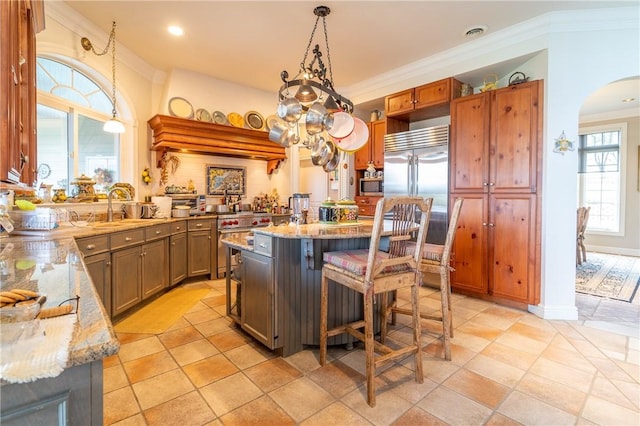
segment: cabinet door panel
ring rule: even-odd
[[[134,306],[142,300],[141,293],[140,279],[142,273],[140,259],[142,251],[141,247],[139,246],[121,250],[112,253],[112,261],[113,301],[112,305],[113,315],[115,316]]]
[[[492,128],[490,152],[491,156],[491,181],[494,185],[492,191],[498,192],[503,191],[532,192],[536,191],[538,139],[537,129],[538,125],[538,81],[509,87],[492,92]]]
[[[370,155],[375,167],[379,169],[384,167],[384,138],[386,131],[386,125],[385,120],[380,120],[371,123],[371,131],[369,145],[370,143]]]
[[[185,232],[180,234],[172,235],[170,238],[170,273],[171,279],[170,284],[174,285],[180,282],[187,277],[188,273],[187,264],[187,236]]]
[[[208,274],[211,272],[211,231],[206,230],[204,231],[190,231],[188,235],[188,264],[189,276],[194,276]]]
[[[155,241],[143,245],[142,268],[142,298],[145,299],[163,289],[167,287],[169,270],[167,261],[168,253],[167,238]]]
[[[273,262],[272,258],[245,251],[242,251],[242,304],[241,317],[242,327],[269,348],[274,349],[273,325],[275,320],[274,315],[274,293]]]
[[[464,203],[458,221],[458,227],[456,233],[453,250],[453,260],[452,287],[483,294],[487,294],[488,289],[487,264],[487,228],[486,224],[487,212],[487,195],[473,193],[471,194],[456,194],[454,198],[463,197]]]
[[[111,257],[110,253],[103,253],[83,258],[88,273],[92,280],[95,288],[104,306],[108,316],[111,317],[112,313],[111,304]]]
[[[385,97],[385,116],[391,116],[411,111],[414,109],[414,90],[413,88]]]
[[[434,82],[415,88],[415,103],[414,107],[417,109],[448,102],[451,98],[450,81],[449,79],[445,79]]]
[[[497,194],[492,196],[490,221],[494,225],[490,237],[491,258],[490,277],[491,286],[490,291],[493,295],[525,303],[532,303],[529,292],[533,289],[535,278],[535,266],[536,200],[535,195],[524,194],[520,195],[508,194]]]
[[[485,192],[489,177],[489,152],[490,100],[488,92],[483,94],[458,98],[452,102],[451,108],[452,114],[451,122],[452,142],[450,146],[450,158],[451,166],[450,170],[451,192]]]

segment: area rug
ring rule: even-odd
[[[163,295],[115,325],[114,328],[116,332],[125,333],[160,334],[167,330],[196,304],[200,300],[209,293],[210,288],[198,288],[178,287]]]
[[[621,301],[632,302],[640,284],[640,257],[623,256],[592,252],[587,252],[587,258],[588,260],[581,265],[576,267],[576,291],[578,292]]]

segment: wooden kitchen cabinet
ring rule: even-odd
[[[242,302],[241,319],[241,327],[270,349],[275,349],[274,329],[275,319],[275,286],[273,258],[269,256],[249,251],[242,251],[242,271],[241,298]]]
[[[355,201],[358,207],[358,212],[359,216],[375,216],[376,205],[378,200],[383,197],[365,196],[355,196]]]
[[[142,251],[140,246],[136,246],[131,248],[119,250],[112,253],[112,297],[113,301],[112,306],[112,312],[114,317],[124,312],[133,307],[142,301],[142,264],[141,259]]]
[[[141,281],[142,289],[142,298],[143,300],[157,293],[167,287],[169,283],[168,241],[167,237],[147,243],[142,246],[142,277]]]
[[[212,232],[216,232],[213,220],[207,219],[195,219],[188,221],[188,260],[187,265],[189,277],[207,274],[217,274],[217,271],[212,271],[212,266],[214,263],[214,256],[217,256],[217,248],[214,248],[215,240]]]
[[[392,117],[406,121],[418,121],[436,117],[449,115],[449,104],[451,100],[460,97],[461,93],[461,82],[453,78],[446,78],[441,80],[410,89],[390,95],[385,98],[385,113],[386,117]]]
[[[367,123],[369,131],[369,139],[366,145],[354,153],[354,166],[356,170],[366,170],[369,162],[373,162],[376,169],[382,169],[384,166],[384,135],[409,130],[409,123],[391,118],[388,118]]]
[[[169,241],[169,255],[170,263],[169,267],[170,273],[170,277],[169,281],[172,286],[178,283],[188,277],[187,260],[187,256],[188,248],[187,244],[186,221],[181,221],[176,224],[172,224],[172,234]]]
[[[454,266],[452,285],[454,289],[462,292],[525,304],[539,304],[540,272],[540,227],[541,207],[540,198],[542,146],[540,142],[542,119],[539,107],[542,103],[543,81],[534,81],[454,100],[451,105],[450,190],[452,199],[461,197],[465,200],[459,221],[453,250]]]
[[[33,1],[0,1],[0,21],[2,25],[0,29],[0,92],[2,96],[0,100],[0,166],[0,180],[31,185],[35,182],[37,165],[36,154],[36,56],[35,34],[44,29],[44,1],[31,0]]]
[[[95,288],[102,302],[108,316],[111,318],[112,313],[111,304],[111,256],[109,252],[89,256],[84,258],[84,262],[88,273],[92,280]]]

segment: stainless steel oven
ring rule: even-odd
[[[253,228],[260,227],[267,227],[271,222],[271,215],[266,213],[260,213],[248,212],[244,213],[240,213],[225,215],[218,215],[217,222],[217,277],[221,278],[225,277],[226,272],[226,252],[222,243],[221,238],[224,233],[248,231]],[[235,267],[238,259],[232,258],[231,268]]]

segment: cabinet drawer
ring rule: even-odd
[[[155,225],[144,228],[145,232],[145,237],[146,241],[148,241],[169,236],[171,233],[171,224],[161,224],[159,225]]]
[[[195,219],[193,220],[189,220],[188,223],[188,230],[192,231],[195,230],[200,230],[211,229],[212,223],[212,221],[208,219]]]
[[[186,221],[178,221],[170,224],[169,225],[171,229],[171,234],[176,234],[186,232],[187,228],[187,224]]]
[[[111,249],[113,250],[137,244],[142,244],[145,239],[145,229],[136,229],[134,230],[124,231],[111,234]]]
[[[376,206],[374,205],[359,205],[358,208],[359,216],[375,216]]]
[[[83,238],[76,240],[76,244],[84,256],[88,256],[109,251],[109,235],[104,235],[102,236]]]
[[[272,256],[272,237],[266,235],[260,234],[254,234],[254,253],[260,254],[268,256]]]

